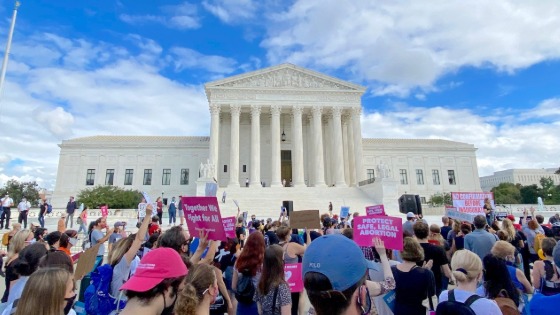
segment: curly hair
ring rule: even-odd
[[[235,265],[235,269],[241,272],[248,270],[248,272],[251,276],[255,276],[261,268],[264,258],[265,244],[263,234],[255,232],[250,234],[245,243],[244,247],[236,261]]]
[[[174,310],[175,314],[196,314],[196,308],[203,299],[205,294],[211,285],[213,285],[216,281],[216,276],[214,272],[214,267],[207,264],[198,264],[190,268],[185,282],[185,287],[179,292],[176,304]]]

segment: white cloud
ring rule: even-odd
[[[408,96],[404,91],[420,87],[431,87],[444,75],[466,66],[488,68],[507,73],[522,69],[543,61],[560,58],[560,1],[520,1],[507,0],[485,1],[434,0],[428,5],[422,1],[368,1],[334,0],[314,1],[298,0],[286,11],[273,15],[268,24],[268,37],[261,43],[268,51],[268,61],[273,64],[286,61],[321,69],[345,69],[359,80],[374,81],[386,86],[377,88],[380,95]]]
[[[134,15],[122,14],[119,16],[120,20],[128,24],[137,25],[152,23],[161,24],[169,28],[182,30],[189,29],[196,29],[201,26],[197,14],[197,10],[196,6],[187,2],[184,2],[178,5],[173,5],[163,6],[160,8],[161,14]]]
[[[235,24],[245,23],[249,19],[254,18],[258,8],[256,2],[252,0],[206,0],[202,2],[204,8],[217,17],[224,23]]]
[[[556,144],[560,143],[560,121],[559,116],[555,116],[555,120],[552,124],[537,123],[523,123],[518,120],[512,123],[508,122],[501,125],[496,125],[491,116],[482,116],[483,114],[494,115],[490,111],[478,112],[474,110],[435,107],[431,108],[415,107],[400,103],[395,105],[393,109],[385,112],[371,112],[364,115],[362,121],[362,129],[364,137],[387,138],[419,138],[444,139],[474,144],[478,149],[477,153],[479,172],[481,176],[491,174],[495,171],[511,168],[541,168],[558,167],[558,165],[551,165],[551,161],[558,161],[557,157],[560,156],[560,147]],[[537,112],[555,100],[544,101],[528,112]]]
[[[72,129],[74,122],[74,118],[72,114],[66,111],[61,107],[57,107],[51,110],[43,111],[37,109],[34,116],[36,120],[39,124],[44,126],[55,136],[59,138],[66,138],[72,135],[71,129]]]
[[[191,49],[182,47],[175,47],[169,50],[174,57],[175,70],[179,71],[195,68],[204,70],[213,73],[226,74],[231,73],[236,70],[237,63],[234,59],[213,55],[205,55]]]

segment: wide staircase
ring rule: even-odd
[[[358,188],[354,187],[340,188],[342,187],[326,187],[322,188],[310,187],[295,188],[293,187],[262,187],[256,188],[236,187],[232,188],[228,187],[219,187],[217,194],[222,216],[224,217],[236,215],[237,209],[234,200],[238,202],[241,212],[247,211],[251,214],[255,214],[260,219],[270,218],[277,219],[279,216],[283,201],[293,200],[294,211],[303,210],[319,210],[327,213],[329,202],[333,202],[333,214],[339,214],[341,206],[350,206],[350,213],[357,212],[365,215],[365,207],[371,205],[378,204],[378,202],[371,199],[368,195]],[[227,196],[225,204],[221,202],[222,194],[225,189]],[[391,210],[398,212],[398,209]]]

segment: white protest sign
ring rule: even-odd
[[[494,202],[494,198],[493,193],[471,192],[452,192],[451,195],[453,203],[453,207],[458,209],[457,211],[465,213],[476,214],[480,214],[484,215],[485,213],[483,208],[485,199],[488,198],[491,204],[493,209],[495,208]]]
[[[447,217],[461,221],[465,221],[471,223],[474,221],[474,217],[478,214],[467,213],[461,212],[456,209],[458,208],[446,208],[446,215]]]

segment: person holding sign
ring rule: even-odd
[[[262,274],[257,287],[255,299],[257,303],[259,314],[272,314],[291,315],[292,301],[289,286],[285,280],[284,263],[283,259],[284,253],[283,249],[278,245],[271,245],[265,250]]]

